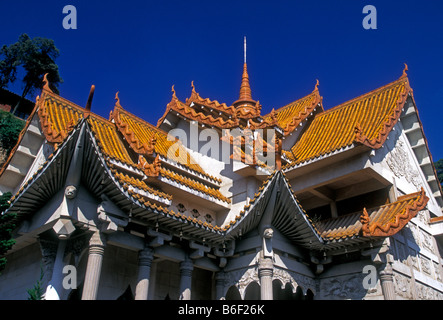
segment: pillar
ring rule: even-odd
[[[82,296],[82,300],[96,300],[97,296],[101,272],[102,262],[103,261],[104,249],[106,245],[106,240],[104,235],[98,230],[96,230],[89,241],[88,258],[83,290]]]
[[[186,260],[180,263],[180,300],[190,300],[191,298],[191,288],[192,280],[193,262],[190,260]]]
[[[138,276],[135,295],[135,300],[147,300],[148,296],[150,277],[151,269],[151,265],[154,258],[153,253],[155,252],[150,248],[145,248],[139,252],[139,263]]]
[[[57,297],[53,294],[50,296],[46,296],[45,299],[48,300],[53,299],[58,300],[63,298],[63,284],[62,286],[63,281],[64,273],[63,275],[64,262],[63,260],[67,241],[63,239],[60,239],[58,245],[56,257],[54,264],[52,276],[51,280],[49,282],[48,286],[52,286],[57,293]],[[48,293],[48,290],[45,292]]]
[[[385,268],[380,271],[379,273],[381,284],[382,290],[385,300],[394,300],[397,298],[396,297],[393,280],[393,272],[392,267],[390,263],[386,263]]]
[[[221,300],[223,297],[224,299],[224,288],[225,276],[224,272],[217,272],[215,277],[216,293],[216,300]]]
[[[261,299],[262,300],[273,300],[273,289],[272,285],[273,269],[273,263],[271,258],[261,258],[259,261],[258,273],[260,281]]]

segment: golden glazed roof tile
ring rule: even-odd
[[[149,186],[143,181],[127,175],[128,174],[120,173],[114,169],[112,170],[111,170],[116,178],[118,179],[121,184],[129,186],[135,187],[142,190],[152,194],[168,200],[172,200],[172,195],[165,193],[155,189],[150,186]]]
[[[165,168],[161,167],[160,170],[160,175],[184,185],[217,199],[230,204],[231,200],[230,199],[222,195],[220,191],[217,189],[207,186],[202,183],[184,176],[183,176]]]
[[[317,85],[312,93],[283,107],[282,107],[275,111],[275,116],[277,120],[277,125],[283,129],[284,135],[288,135],[295,130],[300,123],[304,120],[309,117],[312,112],[316,109],[323,112],[322,102],[322,98],[319,93]],[[267,114],[269,115],[264,116],[265,119],[269,118],[272,114]]]
[[[64,140],[75,125],[83,116],[83,108],[80,107],[69,101],[62,98],[55,94],[48,92],[43,92],[42,96],[39,100],[38,105],[38,114],[40,118],[43,132],[47,140],[52,143],[60,143]]]
[[[100,142],[102,151],[109,157],[122,162],[129,165],[133,166],[137,166],[132,160],[127,150],[124,146],[119,136],[114,124],[107,120],[102,119],[92,114],[88,117],[88,121],[95,136]]]
[[[354,144],[358,143],[366,145],[372,148],[380,148],[390,131],[397,122],[400,116],[403,107],[409,94],[412,90],[406,77],[403,77],[398,80],[378,89],[326,111],[316,115],[310,126],[298,141],[291,149],[296,161],[291,165],[296,165],[315,158],[320,157]]]

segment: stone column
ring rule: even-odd
[[[216,300],[220,300],[224,298],[224,286],[225,276],[224,272],[217,272],[215,277],[216,293]]]
[[[95,300],[97,297],[98,290],[104,251],[106,244],[106,240],[104,235],[97,229],[92,236],[89,242],[88,259],[86,271],[82,296],[82,300]]]
[[[50,297],[46,297],[46,300],[53,299],[58,300],[63,298],[63,294],[64,290],[63,285],[63,281],[64,273],[63,275],[64,262],[63,260],[67,241],[63,239],[60,239],[59,242],[56,257],[54,264],[51,281],[50,279],[48,286],[52,286],[56,291],[58,296],[53,295]]]
[[[147,300],[148,298],[149,285],[151,269],[151,265],[154,258],[153,255],[154,251],[150,248],[145,248],[139,252],[139,261],[138,278],[136,288],[135,296],[135,300]]]
[[[191,298],[191,288],[192,280],[193,262],[190,260],[186,260],[180,263],[180,296],[179,300],[190,300]]]
[[[392,267],[390,263],[386,263],[385,267],[379,272],[382,290],[385,300],[394,300],[397,298],[396,297],[393,280],[393,271]]]
[[[260,258],[259,262],[258,273],[260,281],[261,295],[261,300],[273,300],[273,289],[272,285],[273,269],[273,263],[271,258]]]

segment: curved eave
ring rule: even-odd
[[[111,201],[117,205],[122,211],[127,213],[129,218],[129,212],[131,212],[131,218],[149,226],[160,225],[161,229],[178,236],[181,232],[183,237],[196,239],[200,241],[203,239],[217,243],[222,243],[224,240],[224,233],[217,227],[202,221],[186,216],[150,202],[134,192],[124,187],[112,173],[93,135],[89,134],[90,151],[85,155],[86,159],[91,165],[90,172],[83,172],[91,191],[99,198],[104,192]]]
[[[81,129],[81,121],[71,132],[61,144],[48,159],[35,173],[20,189],[10,200],[11,204],[5,212],[16,213],[16,222],[19,223],[29,215],[33,213],[40,208],[56,194],[64,185],[74,149],[75,144]]]

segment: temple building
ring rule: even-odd
[[[107,120],[93,112],[93,85],[86,106],[80,106],[52,92],[45,76],[42,91],[15,148],[0,171],[0,193],[11,192],[10,206],[4,213],[15,213],[14,247],[6,254],[7,266],[0,276],[0,299],[27,299],[27,290],[32,288],[43,272],[42,284],[46,298],[74,299],[199,300],[295,299],[299,300],[360,299],[443,299],[442,264],[443,232],[442,193],[407,74],[407,65],[400,77],[385,85],[332,108],[324,109],[318,81],[310,93],[265,115],[251,88],[245,60],[238,100],[229,104],[201,97],[192,82],[189,97],[184,102],[177,97],[175,89],[163,115],[156,124],[151,124],[126,110],[123,96],[115,95],[115,103]]]

